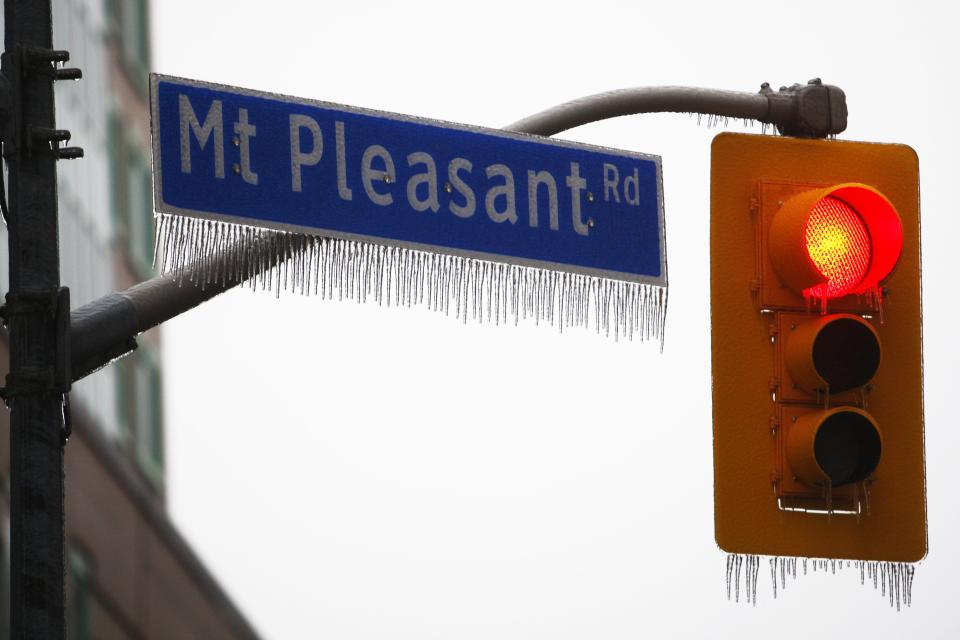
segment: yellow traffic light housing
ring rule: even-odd
[[[918,168],[916,153],[907,146],[720,133],[712,145],[711,206],[711,292],[716,541],[723,550],[737,554],[901,562],[920,561],[927,549],[924,482]]]

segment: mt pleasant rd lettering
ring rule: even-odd
[[[158,210],[255,225],[282,228],[495,259],[635,281],[665,284],[660,158],[545,139],[334,106],[248,92],[233,93],[218,87],[154,76],[155,162],[159,165]]]
[[[181,172],[192,173],[192,140],[200,150],[205,149],[212,131],[215,175],[224,180],[223,108],[220,101],[214,101],[201,125],[187,96],[179,94]],[[324,159],[324,134],[320,124],[309,116],[293,113],[289,118],[291,191],[303,192],[304,167],[312,167]],[[364,150],[358,173],[365,193],[371,203],[381,206],[389,206],[395,203],[390,185],[397,181],[396,164],[391,153],[382,145],[371,145]],[[415,211],[440,211],[436,162],[429,153],[419,151],[406,155],[406,167],[411,170],[407,178],[405,194],[408,206]],[[484,168],[487,181],[483,205],[484,213],[495,223],[517,223],[515,178],[510,168],[503,164],[493,164]],[[447,164],[444,190],[458,194],[447,202],[449,212],[466,219],[475,214],[477,207],[476,193],[467,180],[472,179],[473,163],[468,159],[456,156]],[[549,229],[556,231],[560,229],[557,181],[550,172],[528,170],[526,180],[529,226],[539,227],[539,188],[544,186],[549,210]],[[240,108],[238,121],[233,126],[234,142],[240,149],[239,174],[250,185],[258,185],[258,175],[251,168],[250,144],[258,129],[248,121],[248,110]],[[577,234],[588,236],[592,222],[582,220],[581,197],[588,183],[580,176],[579,164],[572,161],[564,183],[569,189],[569,206],[572,228]],[[335,120],[333,127],[336,147],[337,193],[343,201],[352,201],[353,192],[348,183],[345,124]],[[620,202],[620,175],[615,165],[604,163],[604,199]],[[626,178],[622,185],[624,201],[633,206],[639,206],[638,170],[634,169],[633,175]]]

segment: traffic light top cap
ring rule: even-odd
[[[786,201],[774,217],[768,240],[772,264],[786,285],[808,297],[825,299],[873,292],[895,267],[903,245],[903,232],[899,214],[887,198],[871,186],[860,183],[842,183],[823,188],[815,188],[801,192]]]

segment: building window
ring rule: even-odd
[[[111,30],[117,42],[124,70],[135,87],[145,93],[147,89],[147,81],[149,70],[149,33],[147,0],[108,0],[107,5],[111,22]]]
[[[91,584],[92,578],[91,565],[87,555],[78,549],[68,546],[67,553],[66,610],[67,640],[89,640],[91,636]]]
[[[128,194],[129,228],[128,249],[140,273],[148,273],[152,271],[153,251],[153,234],[152,197],[151,193],[152,179],[148,164],[140,153],[131,151],[130,156],[131,160],[127,168],[129,189]]]
[[[162,486],[164,473],[164,447],[162,409],[162,381],[159,368],[149,345],[143,343],[138,350],[119,361],[118,392],[120,420],[127,441],[134,454],[138,466],[147,478],[158,488]]]
[[[128,144],[122,121],[114,114],[109,120],[109,135],[108,146],[111,186],[111,208],[117,234],[125,238],[128,234],[127,209],[127,204],[129,200],[128,189],[128,177],[126,168],[128,163]]]
[[[117,236],[122,242],[128,256],[130,265],[136,274],[145,278],[153,274],[153,247],[154,243],[153,226],[152,176],[149,162],[143,153],[131,143],[119,118],[111,118],[109,147],[111,174],[113,188],[112,206]]]

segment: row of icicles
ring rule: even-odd
[[[890,606],[899,611],[902,606],[909,607],[912,601],[912,587],[915,569],[914,565],[909,563],[820,559],[799,559],[803,576],[809,571],[835,574],[845,568],[858,571],[861,585],[870,584],[889,600]],[[727,597],[738,602],[742,599],[755,606],[757,601],[757,585],[761,562],[760,555],[727,554],[726,581]],[[776,557],[768,558],[774,598],[787,587],[788,579],[796,580],[798,573],[798,558]]]
[[[566,327],[588,327],[615,340],[622,338],[663,341],[667,294],[665,286],[486,260],[464,256],[433,253],[399,246],[386,246],[350,240],[274,231],[236,224],[172,215],[157,215],[154,264],[160,272],[201,286],[239,281],[254,289],[283,290],[330,299],[346,299],[389,306],[421,306],[463,320],[501,324],[518,324],[521,320],[552,325],[563,331]]]

